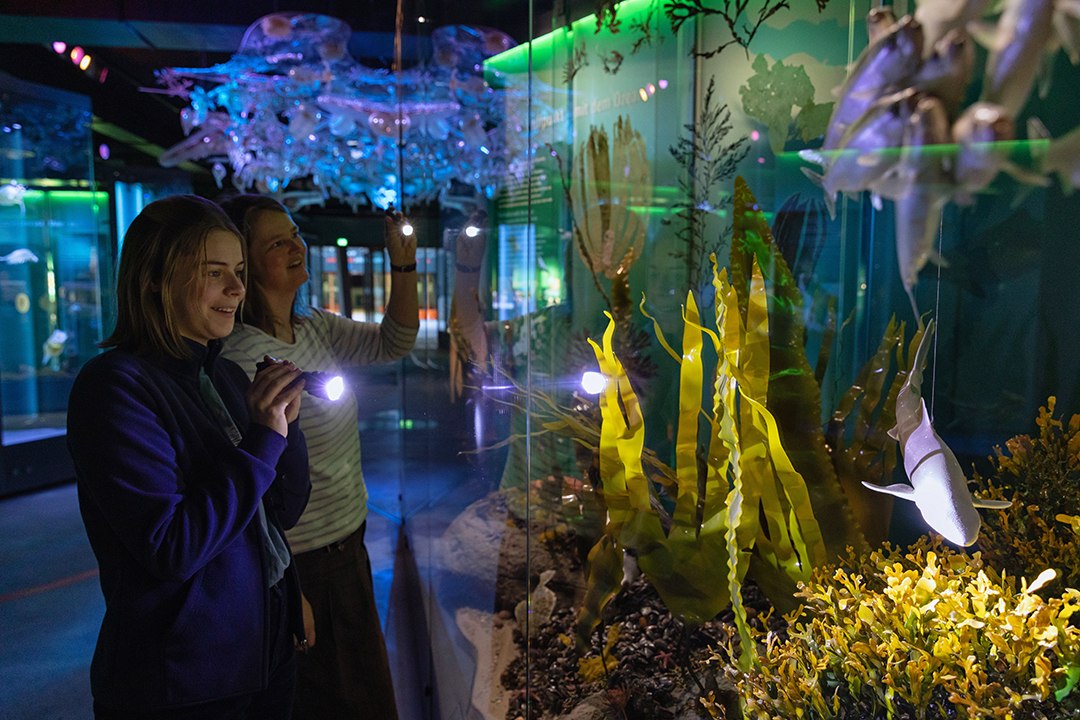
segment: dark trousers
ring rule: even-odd
[[[294,717],[298,720],[397,720],[396,704],[386,648],[375,603],[370,562],[363,540],[366,523],[344,541],[294,556],[304,593],[312,607],[315,621],[316,642],[314,647],[298,656],[298,681]]]
[[[146,711],[119,710],[94,702],[94,720],[291,720],[296,684],[296,656],[289,628],[285,581],[270,590],[269,617],[274,620],[271,629],[270,646],[272,650],[268,687],[263,691],[220,700],[174,708]]]

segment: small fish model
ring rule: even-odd
[[[967,87],[971,79],[975,61],[975,44],[969,34],[964,30],[956,28],[949,31],[932,46],[932,51],[925,59],[912,80],[912,87],[925,92],[931,93],[942,99],[950,118],[955,118],[964,99]]]
[[[929,260],[944,264],[934,248],[942,212],[952,193],[953,187],[939,147],[948,143],[950,130],[946,111],[940,99],[926,94],[919,99],[909,121],[896,171],[882,178],[872,189],[877,195],[895,200],[895,238],[898,262],[902,283],[917,319],[920,315],[913,297],[919,273]]]
[[[885,5],[873,8],[868,12],[867,21],[868,44],[872,44],[876,42],[886,35],[891,27],[898,20],[891,6]]]
[[[900,483],[884,486],[863,482],[866,488],[915,502],[925,521],[948,541],[957,545],[970,546],[977,540],[982,523],[976,508],[1002,509],[1011,506],[1009,502],[974,498],[968,489],[967,480],[955,456],[934,429],[921,392],[922,375],[935,326],[932,319],[928,324],[918,346],[912,368],[896,399],[896,426],[888,433],[899,442],[906,472],[911,484]]]
[[[982,16],[989,4],[989,0],[917,0],[914,17],[923,27],[928,55],[938,41],[955,29],[966,33],[968,26]]]
[[[46,340],[43,344],[43,349],[42,366],[48,366],[55,370],[60,370],[60,359],[69,336],[66,332],[60,329],[55,329]]]
[[[13,265],[22,264],[29,262],[37,263],[39,259],[32,251],[26,248],[20,248],[0,257],[0,262]]]
[[[1001,144],[1015,139],[1014,122],[1004,107],[993,103],[977,102],[967,108],[953,125],[952,135],[957,148],[953,173],[956,188],[954,198],[961,205],[971,204],[973,195],[987,188],[1000,171],[1004,171],[1018,181],[1031,185],[1045,187],[1050,183],[1043,175],[1031,172],[1019,167],[1008,159],[1008,149]]]
[[[1054,26],[1055,0],[1006,0],[1003,13],[998,21],[989,50],[981,99],[1004,107],[1011,117],[1016,117],[1026,103],[1037,76],[1043,68],[1045,55],[1058,49],[1057,38],[1052,36]]]
[[[803,172],[809,179],[822,188],[826,205],[830,218],[835,218],[835,197],[837,193],[857,194],[870,188],[897,163],[902,142],[917,99],[916,90],[910,89],[882,97],[850,126],[841,142],[841,148],[822,161],[826,169],[822,175],[803,167]]]
[[[1075,128],[1059,138],[1051,138],[1048,130],[1038,118],[1028,118],[1028,138],[1050,141],[1044,148],[1037,150],[1040,172],[1047,175],[1056,174],[1064,192],[1070,195],[1080,184],[1080,127]]]
[[[25,209],[24,198],[27,188],[20,184],[12,182],[0,186],[0,206],[17,206],[25,213]]]
[[[923,44],[922,28],[913,18],[908,16],[891,25],[879,40],[866,48],[859,57],[841,88],[829,123],[822,149],[827,151],[841,148],[841,140],[849,127],[880,98],[905,86],[907,79],[914,74],[921,60]]]

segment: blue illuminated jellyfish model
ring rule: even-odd
[[[368,204],[383,208],[392,203],[436,201],[457,183],[491,197],[511,163],[510,155],[528,150],[519,132],[504,130],[521,124],[510,118],[512,83],[501,81],[494,88],[485,78],[484,60],[513,46],[515,42],[498,30],[460,26],[443,27],[432,32],[432,58],[428,61],[398,72],[361,65],[347,51],[352,29],[341,20],[317,14],[275,13],[259,19],[246,32],[237,53],[229,61],[207,68],[167,68],[156,73],[166,92],[183,98],[189,103],[180,113],[186,139],[164,152],[159,160],[165,167],[192,160],[210,162],[219,187],[232,169],[232,183],[239,189],[280,195],[299,195],[307,203],[335,198],[353,206]]]

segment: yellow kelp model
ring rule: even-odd
[[[673,351],[661,335],[661,342],[681,364],[679,426],[676,444],[677,495],[670,531],[665,535],[658,514],[652,509],[649,482],[642,465],[645,426],[638,399],[612,346],[615,324],[610,321],[601,346],[590,340],[607,383],[600,399],[602,422],[599,455],[609,522],[604,535],[590,554],[591,572],[621,564],[620,547],[635,549],[639,564],[673,613],[694,624],[711,619],[731,601],[739,626],[746,625],[739,590],[753,553],[793,579],[806,580],[812,567],[825,561],[826,551],[802,476],[793,467],[781,443],[776,422],[764,404],[768,387],[768,312],[763,279],[755,261],[750,305],[745,325],[740,317],[737,296],[724,270],[715,274],[717,333],[702,327],[693,293],[688,294],[681,356]],[[699,487],[697,453],[703,382],[703,336],[708,335],[719,358],[708,425],[708,451],[703,493]],[[583,610],[584,630],[591,630],[599,598],[592,596]],[[615,581],[617,573],[604,573]]]
[[[806,580],[813,568],[842,555],[847,547],[863,550],[867,542],[856,520],[887,526],[888,513],[871,512],[874,494],[861,486],[860,479],[886,480],[895,465],[896,444],[886,433],[893,424],[893,403],[909,367],[901,351],[895,352],[898,369],[891,386],[885,385],[895,348],[903,349],[903,325],[891,324],[881,346],[833,414],[827,439],[821,425],[820,391],[802,345],[801,294],[772,239],[766,219],[742,178],[735,185],[735,219],[730,276],[714,264],[715,330],[705,327],[693,293],[686,295],[681,353],[671,348],[654,319],[658,341],[680,365],[679,414],[673,471],[664,467],[645,446],[645,423],[640,401],[613,346],[617,326],[611,315],[601,343],[590,341],[607,384],[600,397],[599,474],[609,521],[589,557],[589,583],[577,624],[578,641],[585,642],[623,578],[623,551],[630,551],[671,612],[687,623],[703,624],[731,604],[748,654],[751,649],[740,589],[748,573],[778,609],[792,609],[796,582]],[[675,503],[669,519],[654,484],[663,485]],[[568,431],[554,423],[544,424],[549,431]],[[856,418],[853,432],[844,432],[849,418]],[[704,376],[707,368],[715,372],[708,387]]]

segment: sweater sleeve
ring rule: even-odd
[[[299,519],[307,503],[311,490],[309,460],[306,441],[298,420],[288,424],[286,444],[276,464],[276,478],[264,499],[274,506],[275,514],[284,530],[293,527]],[[249,375],[245,372],[244,365],[226,357],[224,353],[218,363],[220,371],[227,377],[238,396],[246,393],[250,385]],[[263,435],[278,435],[261,424],[248,422],[239,447],[247,449],[248,441],[260,442]],[[254,361],[245,363],[254,375]],[[233,415],[247,417],[246,408]]]
[[[274,507],[284,530],[292,529],[299,520],[309,500],[311,489],[309,462],[306,442],[298,420],[288,426],[287,446],[277,464],[277,476],[268,496]]]
[[[419,329],[402,325],[386,314],[380,323],[359,322],[337,315],[315,310],[315,316],[309,321],[318,323],[324,332],[329,346],[336,360],[343,366],[369,364],[392,361],[406,356],[413,348]]]
[[[105,524],[131,554],[149,572],[162,579],[187,580],[241,535],[252,519],[262,497],[276,477],[275,466],[287,440],[268,429],[248,433],[241,445],[233,448],[226,441],[212,446],[217,458],[182,461],[187,453],[206,450],[193,428],[185,427],[184,414],[171,407],[165,395],[155,389],[151,378],[140,377],[136,369],[97,365],[84,368],[73,388],[69,405],[68,442],[77,470],[79,484]],[[181,467],[198,467],[198,477],[184,477]]]

